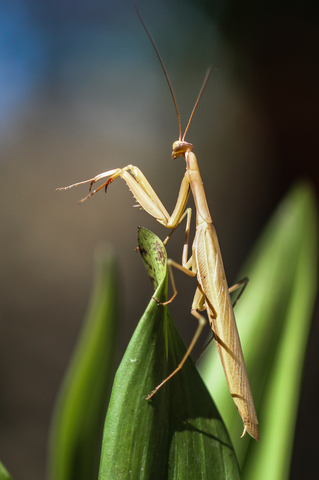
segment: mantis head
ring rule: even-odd
[[[187,142],[184,140],[179,140],[174,142],[172,148],[173,148],[172,155],[171,155],[173,160],[180,156],[184,156],[187,151],[191,151],[193,150],[193,146],[192,144]]]

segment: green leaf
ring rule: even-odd
[[[239,479],[239,469],[229,437],[222,420],[191,359],[188,359],[182,369],[158,391],[150,401],[145,400],[147,395],[176,368],[186,350],[166,306],[159,305],[152,298],[130,342],[116,375],[104,429],[99,480],[134,479],[138,480],[175,479],[191,480],[208,479]],[[167,260],[165,248],[159,239],[146,229],[140,228],[139,233],[139,247],[153,284],[157,287],[155,295],[158,300],[165,303],[167,296]]]
[[[96,265],[95,280],[90,305],[75,352],[65,377],[56,405],[52,425],[49,459],[49,479],[54,480],[85,480],[97,478],[103,426],[107,405],[107,401],[113,378],[114,358],[117,332],[119,328],[119,294],[114,254],[108,249],[103,249],[96,257]]]
[[[239,439],[243,425],[230,396],[217,353],[213,348],[208,348],[199,368],[205,382],[214,398],[231,435],[242,470],[242,475],[245,480],[265,479],[280,480],[288,479],[303,365],[317,287],[318,234],[317,229],[316,204],[313,192],[308,184],[298,184],[286,197],[273,216],[242,271],[242,277],[247,276],[251,279],[248,286],[236,307],[236,317],[259,422],[261,442],[254,442],[250,437]]]
[[[6,469],[1,461],[0,462],[0,480],[12,480],[12,478]]]

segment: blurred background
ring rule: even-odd
[[[93,255],[96,247],[104,243],[113,245],[119,261],[123,310],[122,333],[118,362],[152,294],[152,288],[139,255],[135,252],[138,224],[147,227],[164,239],[167,232],[144,212],[132,208],[134,201],[124,182],[118,180],[110,186],[106,195],[102,192],[79,206],[77,202],[87,194],[86,186],[55,194],[55,188],[86,179],[106,170],[131,163],[140,167],[169,211],[173,209],[185,167],[183,159],[171,160],[171,145],[178,137],[177,121],[172,100],[157,58],[135,12],[136,0],[96,1],[0,0],[0,218],[1,278],[0,301],[0,457],[15,479],[44,479],[49,422],[54,400],[77,337],[88,303],[93,273]],[[276,205],[296,179],[308,177],[319,191],[319,17],[315,2],[297,3],[241,0],[209,1],[141,1],[137,4],[161,54],[174,88],[184,129],[209,65],[215,66],[187,136],[194,145],[219,239],[230,284]],[[298,420],[291,475],[292,479],[319,477],[317,396],[318,392],[318,309],[310,340]],[[189,341],[196,325],[189,312],[195,288],[192,280],[176,273],[179,294],[171,309],[185,342]],[[168,246],[169,257],[179,260],[184,232],[182,228],[174,234]]]

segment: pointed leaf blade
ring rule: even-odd
[[[159,305],[152,299],[139,323],[127,349],[116,375],[104,429],[99,480],[114,479],[192,479],[239,479],[239,471],[237,461],[225,427],[191,359],[187,360],[183,368],[147,402],[145,398],[154,388],[174,370],[186,351],[166,306]],[[153,234],[145,229],[140,229],[139,234],[140,251],[146,262],[147,270],[157,288],[154,296],[162,302],[166,301],[167,291],[167,282],[166,251],[159,239]]]

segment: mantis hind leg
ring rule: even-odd
[[[233,309],[242,295],[249,281],[249,277],[245,277],[245,278],[241,280],[237,283],[231,287],[229,289],[229,293],[231,293],[241,287],[241,289],[238,295],[234,301],[232,305]],[[212,332],[212,336],[206,344],[201,352],[197,358],[195,363],[197,363],[201,357],[213,340],[214,338],[214,332]]]
[[[184,356],[179,364],[174,371],[153,390],[145,399],[148,400],[169,380],[179,371],[181,370],[183,366],[193,349],[207,321],[204,316],[200,314],[197,310],[197,308],[202,310],[205,298],[203,294],[197,289],[195,293],[194,299],[191,311],[191,313],[198,321],[198,326],[196,330],[192,340]]]
[[[229,293],[231,293],[241,287],[241,289],[238,295],[234,301],[232,305],[233,309],[242,295],[249,281],[249,279],[250,278],[246,277],[234,285],[230,288],[229,289]]]

